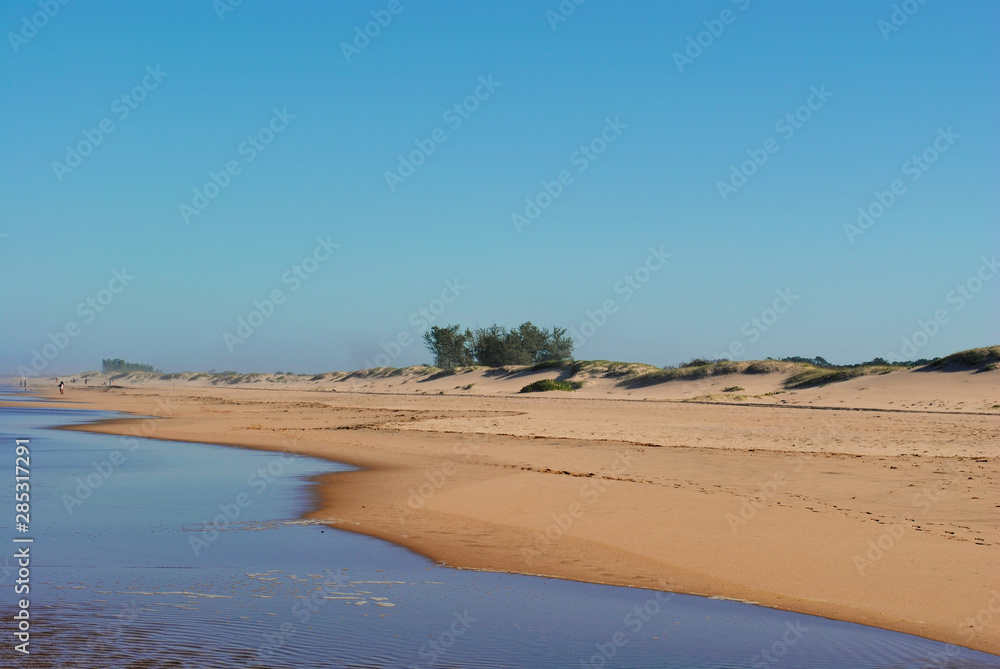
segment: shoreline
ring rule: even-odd
[[[847,543],[847,556],[894,521],[881,509],[846,520],[795,502],[790,488],[774,495],[737,532],[720,520],[736,509],[730,488],[744,482],[743,499],[760,473],[788,470],[808,490],[821,466],[859,479],[884,469],[872,455],[769,449],[644,443],[645,434],[620,435],[618,440],[580,438],[557,425],[550,435],[472,432],[460,423],[502,417],[515,421],[538,410],[532,398],[432,398],[339,393],[315,403],[317,393],[286,389],[284,394],[246,389],[132,388],[111,394],[99,388],[73,395],[89,407],[143,415],[80,425],[63,429],[299,453],[360,468],[318,476],[317,509],[303,517],[314,520],[343,520],[332,526],[392,542],[438,562],[459,568],[515,573],[724,598],[904,632],[997,655],[1000,641],[991,629],[961,629],[960,624],[985,606],[994,587],[995,543],[975,545],[976,555],[966,541],[944,541],[912,532],[872,565],[866,581],[824,556]],[[886,574],[879,561],[897,566],[929,558],[952,573],[946,587],[928,587],[921,569],[908,568],[905,574]],[[921,468],[916,480],[956,459],[895,455],[896,460]],[[256,423],[264,410],[239,409],[264,403],[292,407],[266,413],[267,427]],[[735,406],[671,406],[680,413],[703,409],[728,412]],[[573,411],[574,398],[544,403],[557,412]],[[663,481],[665,471],[679,468],[695,479]],[[928,609],[906,602],[922,586]],[[329,407],[352,414],[343,421],[324,416]],[[833,565],[840,570],[817,585],[816,574]],[[636,518],[635,509],[658,509],[650,518]],[[871,513],[882,516],[868,532]],[[968,606],[977,596],[985,598],[979,607]],[[798,542],[781,537],[797,531]],[[961,419],[976,421],[975,414],[964,413]],[[68,397],[43,393],[57,402]]]

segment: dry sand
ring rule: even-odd
[[[897,372],[777,395],[782,375],[730,376],[626,390],[600,378],[574,393],[516,394],[527,381],[558,376],[556,372],[497,376],[478,371],[423,382],[414,378],[275,381],[220,387],[156,382],[113,388],[100,385],[100,374],[68,385],[63,401],[166,419],[155,421],[119,421],[83,428],[92,431],[290,451],[351,463],[363,469],[324,476],[313,517],[335,523],[337,527],[386,539],[453,566],[523,573],[731,598],[895,630],[1000,654],[1000,469],[997,458],[1000,411],[1000,372]],[[676,401],[709,395],[726,403]],[[723,388],[744,385],[742,402]]]

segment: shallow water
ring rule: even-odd
[[[312,476],[347,467],[309,458],[215,446],[56,431],[45,428],[111,417],[101,412],[20,407],[2,409],[2,440],[12,471],[14,438],[30,438],[32,503],[31,544],[31,657],[26,663],[6,634],[0,649],[2,666],[59,667],[600,667],[999,667],[1000,658],[883,630],[728,601],[523,576],[449,569],[382,541],[296,520],[312,504]],[[8,543],[0,569],[4,620],[15,611],[12,528],[13,475],[1,478],[0,499],[11,511],[1,511],[0,539]]]

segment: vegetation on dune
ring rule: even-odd
[[[582,386],[582,383],[576,382],[569,382],[552,379],[543,379],[528,384],[521,388],[519,392],[524,393],[532,392],[559,391],[573,391]]]
[[[743,373],[750,374],[766,374],[787,371],[788,368],[787,363],[783,364],[772,360],[764,360],[762,361],[749,361],[743,371]]]
[[[576,361],[570,364],[571,376],[581,375],[588,376],[600,376],[610,378],[618,378],[627,377],[658,370],[655,366],[643,363],[634,363],[600,360],[592,361]]]
[[[568,377],[581,376],[585,378],[592,377],[617,378],[661,370],[656,366],[643,363],[633,363],[603,360],[559,360],[557,361],[543,361],[525,368],[515,367],[506,369],[504,373],[531,373],[552,370],[565,370]]]
[[[211,379],[210,382],[214,385],[222,383],[233,385],[238,383],[243,379],[243,375],[237,372],[231,371],[227,371],[211,375]]]
[[[821,368],[838,369],[853,368],[875,366],[889,366],[901,368],[908,368],[923,365],[933,361],[927,359],[922,359],[910,361],[900,361],[890,362],[881,357],[877,357],[869,361],[858,363],[839,365],[830,363],[820,356],[812,358],[806,358],[798,356],[793,356],[780,359],[781,361],[788,362],[799,362]]]
[[[748,399],[748,395],[738,394],[721,395],[707,394],[679,400],[683,402],[694,403],[719,402],[724,402],[728,403],[737,402],[743,402]]]
[[[525,371],[534,372],[555,369],[567,369],[571,363],[570,361],[558,360],[546,360],[532,365]]]
[[[872,374],[884,374],[901,369],[904,365],[891,365],[882,360],[852,365],[835,366],[818,357],[813,359],[797,358],[787,358],[780,360],[737,361],[696,359],[676,367],[671,367],[625,376],[618,385],[630,388],[638,388],[678,380],[696,380],[735,374],[788,374],[782,386],[789,389],[812,387]],[[822,361],[826,366],[817,366],[812,361]],[[722,392],[732,392],[728,388]]]
[[[751,361],[747,362],[695,360],[678,367],[670,367],[626,377],[618,384],[622,386],[633,388],[643,387],[680,379],[687,380],[694,380],[740,373],[747,374],[755,374],[789,372],[799,369],[799,363],[785,363],[777,361]]]
[[[431,374],[426,378],[422,381],[431,381],[449,376],[456,375],[458,372],[456,368],[450,368],[448,369],[444,369]]]
[[[1000,346],[990,346],[962,351],[931,361],[924,369],[937,370],[947,367],[959,367],[978,368],[982,372],[995,370],[1000,362]]]
[[[787,378],[783,383],[784,388],[794,389],[814,387],[847,380],[863,376],[881,374],[887,374],[898,369],[890,365],[866,365],[837,368],[807,368],[802,371]]]
[[[343,380],[354,378],[364,379],[375,378],[383,378],[402,375],[404,373],[403,368],[385,367],[377,367],[375,368],[365,369],[347,373],[343,378]]]
[[[373,379],[407,377],[422,382],[478,371],[489,377],[507,377],[549,371],[560,371],[558,379],[544,379],[524,386],[520,392],[534,392],[554,390],[573,391],[589,379],[614,379],[619,387],[640,388],[676,380],[697,380],[739,374],[783,374],[782,389],[765,395],[772,395],[796,389],[810,388],[870,375],[877,375],[920,366],[921,371],[973,369],[981,373],[1000,370],[1000,345],[961,351],[938,359],[890,363],[881,358],[858,364],[834,365],[820,356],[746,361],[715,360],[696,358],[678,365],[660,368],[649,364],[602,360],[575,360],[571,358],[572,342],[559,327],[545,332],[526,322],[518,328],[509,330],[498,326],[460,332],[459,326],[435,327],[424,335],[425,341],[440,365],[417,365],[403,368],[383,367],[353,371],[303,375],[280,372],[267,376],[257,373],[242,374],[234,371],[199,373],[163,373],[150,366],[112,358],[103,361],[104,371],[115,370],[112,379],[134,380],[195,381],[206,379],[213,385],[262,382],[283,383],[300,380],[337,382],[352,379]],[[735,384],[722,389],[722,393],[744,392],[743,386]],[[456,388],[471,389],[474,384],[469,384]]]

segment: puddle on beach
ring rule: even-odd
[[[20,407],[3,409],[2,436],[13,466],[13,439],[31,439],[31,660],[15,652],[9,635],[0,648],[1,665],[41,668],[283,667],[805,667],[1000,667],[1000,658],[884,630],[727,601],[525,576],[456,570],[439,566],[402,548],[378,540],[296,520],[311,507],[313,476],[346,467],[310,458],[208,445],[153,441],[46,429],[112,416],[102,412]],[[13,543],[0,558],[0,609],[8,622],[15,611]],[[0,481],[0,500],[13,500],[13,476]],[[223,532],[213,532],[211,525],[226,510],[231,518]],[[7,514],[2,514],[4,536],[16,535]],[[113,465],[112,451],[122,452]]]

